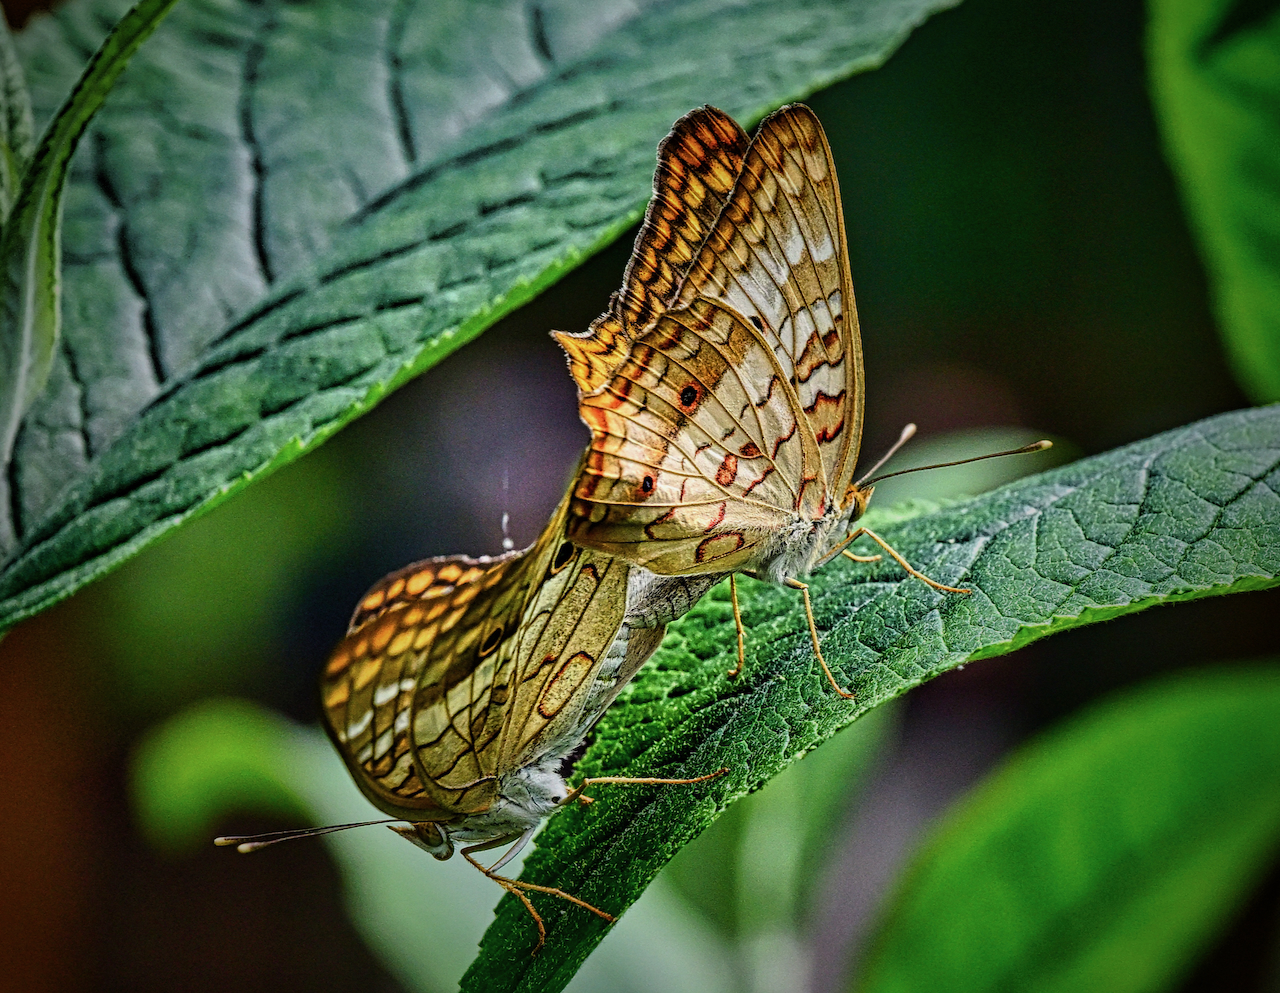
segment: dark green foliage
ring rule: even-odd
[[[61,318],[62,238],[63,202],[70,162],[85,131],[135,52],[167,15],[177,0],[141,0],[110,32],[33,148],[31,103],[6,28],[0,27],[0,119],[0,216],[3,220],[3,234],[0,238],[0,465],[6,472],[0,480],[0,555],[13,550],[17,538],[10,510],[12,503],[10,463],[22,419],[46,386],[59,342]]]

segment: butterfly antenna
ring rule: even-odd
[[[384,819],[327,826],[315,828],[286,830],[248,836],[222,836],[214,839],[214,844],[221,847],[235,845],[239,853],[249,853],[281,842],[310,837],[316,837],[360,827],[399,822],[401,818]]]
[[[1048,440],[1041,440],[1020,448],[1003,451],[947,462],[916,467],[888,473],[868,480],[864,478],[855,485],[860,487],[871,485],[888,478],[914,472],[960,465],[987,459],[1013,455],[1032,453],[1042,451],[1052,447],[1052,442]]]
[[[880,459],[865,473],[863,477],[854,484],[859,489],[866,485],[868,479],[900,450],[902,446],[914,436],[917,429],[915,423],[908,423],[902,430],[898,439]]]

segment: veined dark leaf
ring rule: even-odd
[[[48,392],[25,420],[11,477],[17,547],[0,574],[0,629],[41,610],[130,556],[171,528],[312,446],[559,277],[638,219],[650,189],[656,144],[680,114],[714,102],[745,122],[843,76],[879,64],[917,23],[952,0],[746,0],[510,2],[481,6],[338,0],[312,5],[192,0],[136,66],[96,129],[68,199],[65,355],[57,359]],[[20,39],[38,108],[65,80],[111,0],[73,0]]]
[[[882,528],[882,532],[912,563],[940,581],[973,587],[973,595],[942,594],[904,576],[891,561],[859,566],[839,559],[813,579],[814,608],[825,654],[840,681],[858,693],[854,704],[835,696],[818,669],[795,592],[746,582],[740,585],[749,640],[747,671],[736,683],[723,676],[737,652],[732,613],[722,586],[671,629],[659,652],[601,722],[581,775],[692,776],[727,767],[727,775],[696,787],[601,787],[591,808],[567,810],[551,819],[521,878],[562,888],[614,914],[624,911],[675,852],[710,823],[733,800],[749,792],[872,707],[960,664],[1001,654],[1057,631],[1176,601],[1274,585],[1280,572],[1280,406],[1226,414],[1008,485],[976,499]],[[462,986],[469,990],[559,990],[606,932],[599,918],[555,899],[539,901],[550,934],[537,958],[528,955],[537,937],[522,906],[507,898]]]
[[[117,23],[92,58],[23,167],[21,182],[0,238],[0,464],[7,472],[0,484],[0,549],[11,550],[17,538],[11,513],[9,465],[21,419],[44,388],[49,376],[60,332],[61,228],[63,198],[69,163],[84,132],[134,53],[167,14],[177,0],[142,0]],[[4,65],[6,130],[17,143],[17,151],[7,146],[4,154],[21,156],[30,112],[16,67]]]

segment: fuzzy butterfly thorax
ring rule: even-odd
[[[809,573],[838,545],[871,496],[852,482],[862,429],[863,387],[862,356],[837,180],[825,134],[810,109],[794,104],[768,117],[751,140],[721,112],[707,107],[685,115],[660,147],[654,194],[621,290],[606,313],[582,337],[558,333],[580,393],[579,411],[593,435],[570,505],[568,533],[577,544],[623,558],[659,576],[691,576],[746,571],[781,583]]]

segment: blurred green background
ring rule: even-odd
[[[425,555],[499,551],[505,512],[517,547],[537,534],[586,440],[562,357],[545,332],[584,329],[616,287],[630,250],[630,234],[332,440],[0,642],[0,929],[0,986],[25,990],[391,990],[443,987],[468,961],[499,890],[462,865],[437,865],[397,840],[301,842],[245,859],[206,844],[211,833],[245,833],[363,814],[341,791],[345,772],[314,733],[316,672],[362,591],[382,574]],[[1048,435],[1060,441],[1055,457],[1093,453],[1248,402],[1234,381],[1214,326],[1204,273],[1153,118],[1143,53],[1145,10],[1138,2],[969,0],[921,27],[886,66],[813,96],[840,170],[868,372],[866,453],[880,452],[911,419],[923,438],[910,457],[924,461]],[[617,989],[646,962],[639,989],[834,990],[854,981],[875,918],[928,825],[1019,743],[1111,693],[1171,671],[1280,654],[1280,591],[1186,604],[1068,633],[939,679],[855,726],[731,811],[680,856],[591,961],[574,988]],[[1183,990],[1280,990],[1280,866],[1249,879],[1244,905],[1224,908],[1207,950],[1168,981]],[[876,501],[973,492],[1044,465],[1027,460],[885,484]],[[152,788],[177,767],[191,773],[181,800]],[[195,810],[187,827],[163,820]],[[13,25],[29,13],[6,4]]]

